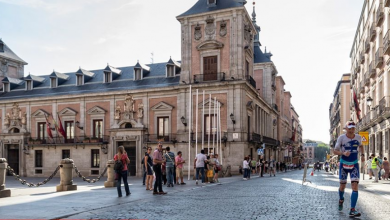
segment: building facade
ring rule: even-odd
[[[350,55],[351,61],[351,70],[352,74],[350,83],[352,88],[351,93],[351,101],[353,107],[351,114],[352,119],[359,122],[357,128],[358,131],[368,131],[370,142],[368,146],[365,145],[366,157],[372,153],[382,157],[385,156],[389,157],[390,123],[389,119],[390,115],[390,79],[389,75],[390,35],[390,17],[389,13],[390,1],[386,0],[365,0],[363,6],[361,16],[359,21]]]
[[[337,140],[338,136],[344,132],[344,127],[347,121],[351,119],[351,108],[353,107],[351,104],[351,95],[350,78],[350,74],[343,74],[341,80],[337,84],[333,97],[333,101],[330,105],[329,111],[330,127],[330,146],[334,147],[335,143]]]
[[[3,91],[0,95],[0,157],[6,157],[13,168],[23,176],[48,176],[62,158],[72,158],[80,171],[85,175],[99,175],[108,160],[112,159],[118,146],[124,146],[130,157],[129,175],[142,175],[141,160],[148,145],[155,148],[160,141],[164,147],[170,146],[173,152],[182,151],[188,165],[192,164],[196,153],[203,149],[208,153],[219,153],[223,166],[230,165],[233,173],[237,173],[244,157],[250,155],[254,158],[258,158],[257,150],[264,147],[264,156],[267,160],[272,157],[281,159],[282,152],[288,147],[287,142],[278,137],[288,137],[292,133],[284,134],[285,130],[277,128],[281,113],[276,104],[276,68],[270,58],[270,53],[262,53],[259,37],[260,29],[257,25],[255,11],[250,17],[243,3],[233,0],[220,1],[198,0],[192,8],[177,17],[181,25],[181,62],[170,58],[164,63],[144,64],[138,62],[126,67],[115,67],[108,65],[104,68],[96,70],[87,70],[80,68],[74,72],[64,73],[53,71],[50,75],[18,77],[5,73],[3,81]],[[286,119],[291,120],[291,105],[289,100],[284,103]],[[282,91],[283,98],[291,98]]]

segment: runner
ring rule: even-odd
[[[334,150],[334,154],[341,155],[339,173],[340,184],[339,193],[339,212],[343,209],[344,198],[344,194],[348,176],[348,172],[350,175],[352,189],[351,198],[351,208],[349,214],[350,217],[357,217],[361,216],[361,213],[357,212],[355,208],[358,198],[358,190],[359,176],[358,151],[363,152],[365,151],[361,142],[361,136],[355,133],[355,123],[352,121],[347,121],[345,128],[347,133],[340,136],[339,137],[335,146]],[[361,158],[362,162],[364,162],[364,154],[362,153]]]

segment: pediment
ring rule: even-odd
[[[47,116],[51,115],[49,113],[41,109],[40,109],[36,111],[31,115],[33,118],[38,118],[45,117],[45,115]]]
[[[201,51],[202,50],[219,49],[223,48],[224,46],[225,45],[221,42],[214,40],[211,40],[203,42],[197,46],[197,50]]]
[[[174,107],[164,102],[161,102],[157,104],[152,107],[151,110],[156,111],[172,111],[172,110]]]
[[[88,110],[87,113],[87,114],[92,115],[98,115],[105,114],[107,111],[104,109],[98,106],[94,106],[94,107]]]
[[[211,108],[217,107],[218,102],[220,106],[223,106],[223,103],[217,100],[216,101],[213,99],[212,98],[210,102],[210,99],[207,99],[202,102],[198,104],[198,108],[201,109],[203,108],[203,104],[205,109],[206,109],[210,107]]]
[[[66,108],[65,108],[58,113],[60,116],[73,116],[77,115],[78,112],[68,107]]]

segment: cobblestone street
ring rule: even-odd
[[[222,185],[210,184],[203,186],[196,186],[192,180],[185,186],[176,186],[172,188],[163,188],[169,193],[164,196],[154,196],[149,192],[145,192],[140,179],[130,179],[130,187],[132,195],[128,197],[117,198],[116,189],[112,188],[106,189],[99,186],[93,186],[75,182],[79,187],[78,191],[60,193],[48,192],[56,190],[51,187],[34,189],[30,188],[23,192],[22,185],[18,186],[16,181],[10,180],[8,185],[13,187],[13,197],[0,199],[0,218],[70,218],[74,219],[83,218],[87,219],[94,218],[126,219],[131,218],[154,219],[349,219],[348,212],[350,203],[349,198],[351,190],[349,184],[345,194],[346,198],[343,211],[339,213],[337,209],[338,203],[338,181],[337,176],[322,171],[308,177],[312,184],[308,183],[302,184],[303,169],[279,174],[275,177],[266,176],[262,178],[255,177],[245,182],[239,176],[221,179]],[[387,219],[390,213],[389,205],[390,199],[390,181],[383,181],[379,184],[373,184],[367,177],[360,186],[359,197],[357,208],[362,214],[361,219]],[[22,205],[24,212],[19,212]]]

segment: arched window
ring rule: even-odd
[[[126,123],[125,126],[125,128],[132,128],[132,127],[131,123]]]
[[[10,133],[20,133],[20,130],[17,128],[12,128],[10,131]]]

